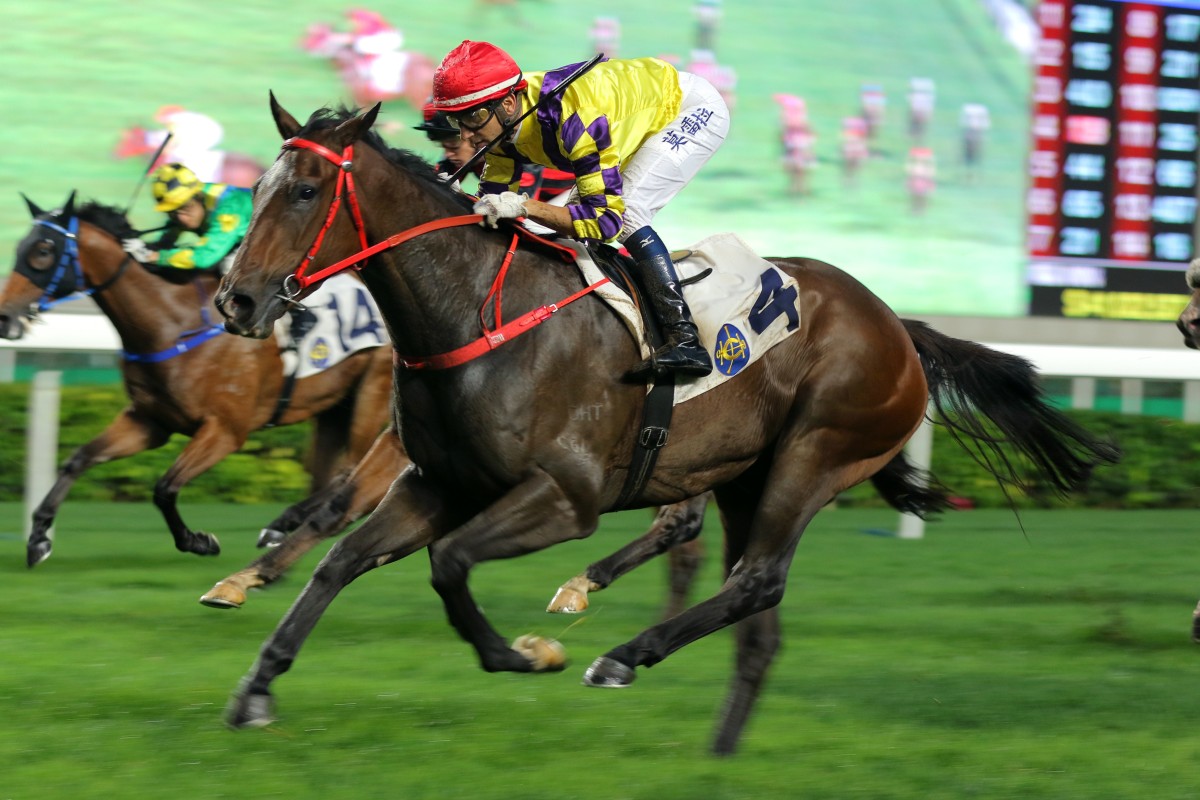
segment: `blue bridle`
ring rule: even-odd
[[[114,277],[97,286],[88,286],[79,263],[78,240],[79,217],[71,216],[65,227],[49,219],[34,219],[36,224],[61,234],[65,238],[62,251],[37,304],[37,311],[44,312],[64,303],[92,296],[114,284],[121,276],[133,259],[127,255]],[[174,345],[158,352],[143,354],[121,350],[122,360],[135,363],[158,363],[190,351],[220,334],[225,332],[223,325],[212,322],[201,291],[202,301],[200,312],[204,326],[181,334]],[[27,279],[41,281],[19,269]],[[63,281],[69,275],[69,289]]]
[[[78,245],[77,240],[78,218],[72,216],[65,227],[47,219],[35,219],[35,224],[48,228],[64,236],[64,245],[58,261],[37,305],[38,312],[43,312],[69,301],[76,300],[93,295],[99,287],[88,287],[78,263]],[[60,283],[69,270],[71,287],[60,294]]]

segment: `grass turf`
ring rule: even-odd
[[[1009,512],[963,511],[930,526],[925,540],[914,542],[864,534],[896,524],[892,512],[830,510],[819,515],[798,550],[783,608],[785,644],[737,757],[717,761],[705,753],[730,668],[730,635],[721,632],[681,650],[619,693],[584,689],[578,679],[587,662],[654,621],[664,594],[662,563],[649,565],[598,595],[582,619],[551,617],[541,611],[557,584],[635,535],[649,522],[645,511],[610,515],[597,535],[521,559],[481,566],[472,577],[477,598],[506,637],[532,631],[560,637],[575,660],[563,674],[486,675],[446,623],[421,555],[365,575],[336,600],[289,672],[275,683],[281,721],[269,729],[233,733],[219,721],[224,701],[302,584],[316,557],[282,585],[254,595],[240,613],[203,609],[194,601],[212,582],[251,558],[254,530],[277,509],[258,506],[192,506],[188,518],[221,535],[225,551],[217,560],[176,554],[152,506],[65,504],[54,556],[32,572],[24,569],[18,505],[0,505],[0,649],[6,660],[0,676],[0,798],[172,797],[641,798],[1192,798],[1198,793],[1195,677],[1200,651],[1187,637],[1197,591],[1192,512],[1025,512],[1025,537]],[[718,586],[716,522],[710,518],[702,597]]]

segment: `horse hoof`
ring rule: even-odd
[[[32,568],[44,561],[51,555],[52,549],[52,543],[48,538],[35,542],[31,540],[27,546],[27,567]]]
[[[246,593],[239,588],[224,581],[216,583],[213,588],[199,599],[200,604],[213,608],[224,609],[240,609],[247,599]]]
[[[269,528],[263,528],[260,533],[256,543],[256,547],[261,549],[277,546],[283,542],[287,535],[283,532]]]
[[[269,694],[239,693],[232,698],[226,710],[226,724],[233,729],[259,728],[267,726],[276,721],[273,697]]]
[[[528,634],[517,638],[512,645],[512,649],[519,653],[529,661],[533,672],[545,672],[560,671],[565,668],[567,661],[565,650],[557,640],[548,640],[538,636]]]
[[[582,681],[584,685],[603,688],[623,688],[632,684],[636,677],[635,669],[606,656],[601,656],[586,670]]]
[[[203,556],[215,556],[220,554],[220,547],[218,539],[214,536],[210,534],[202,532],[193,532],[189,538],[188,543],[184,551]]]
[[[589,603],[586,594],[565,584],[564,586],[560,587],[546,609],[547,613],[572,614],[580,613],[587,609]]]

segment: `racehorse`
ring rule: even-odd
[[[74,192],[60,211],[47,212],[26,200],[35,222],[17,247],[15,267],[0,295],[0,337],[17,340],[39,311],[76,292],[89,294],[117,329],[123,348],[122,373],[129,404],[100,435],[78,449],[62,466],[55,483],[33,514],[33,528],[27,544],[27,564],[32,568],[50,555],[52,546],[47,532],[73,482],[91,466],[163,446],[173,433],[192,437],[172,466],[154,485],[154,502],[164,516],[178,551],[216,556],[220,545],[213,535],[188,528],[177,509],[176,497],[184,485],[242,446],[251,432],[270,424],[288,425],[311,419],[315,421],[311,464],[314,488],[324,487],[339,470],[359,460],[387,421],[391,384],[391,347],[364,349],[323,372],[296,380],[288,398],[280,350],[276,343],[225,335],[216,318],[211,299],[217,287],[217,277],[204,272],[182,283],[152,274],[123,251],[120,240],[138,236],[122,212],[92,201],[75,209]]]
[[[1192,293],[1190,300],[1177,319],[1177,326],[1184,338],[1184,344],[1191,349],[1200,349],[1200,257],[1191,262],[1186,273],[1187,286]],[[1193,612],[1192,631],[1192,640],[1200,645],[1200,601]]]
[[[900,451],[926,415],[927,401],[998,480],[1022,484],[1025,461],[1047,485],[1064,492],[1080,485],[1096,465],[1117,460],[1117,448],[1094,438],[1043,400],[1030,363],[900,318],[854,278],[830,265],[806,258],[773,259],[775,267],[794,277],[800,289],[762,298],[759,322],[796,316],[802,325],[731,379],[679,405],[647,484],[621,504],[648,388],[627,376],[641,360],[640,347],[608,306],[588,294],[578,272],[539,246],[519,246],[512,229],[484,230],[463,196],[439,181],[427,162],[408,152],[389,149],[372,129],[379,106],[364,113],[319,109],[303,126],[271,97],[271,108],[285,148],[258,184],[250,230],[216,298],[229,331],[256,338],[269,336],[275,320],[310,290],[314,280],[355,262],[381,310],[397,350],[394,390],[403,440],[414,465],[400,474],[375,512],[330,549],[232,697],[226,718],[234,728],[269,724],[274,714],[270,685],[290,667],[316,622],[342,588],[370,570],[428,547],[433,582],[455,630],[473,646],[485,671],[552,672],[566,663],[561,646],[534,636],[521,636],[510,646],[489,623],[467,587],[471,567],[487,560],[517,556],[593,533],[603,511],[675,502],[713,489],[724,527],[726,581],[716,594],[596,658],[583,677],[590,686],[628,686],[639,668],[654,665],[689,643],[736,622],[736,671],[712,749],[723,755],[734,751],[780,641],[778,607],[798,540],[818,510],[843,490],[873,476],[894,504],[922,514],[946,507],[946,491],[915,473]],[[577,414],[572,409],[599,406],[601,414]],[[343,214],[340,197],[354,196]]]

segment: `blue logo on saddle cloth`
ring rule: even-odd
[[[308,354],[308,360],[311,366],[319,369],[323,369],[329,366],[332,350],[328,341],[322,337],[318,337],[313,341]]]
[[[750,344],[746,336],[736,326],[727,323],[722,326],[718,334],[713,353],[714,366],[718,371],[727,376],[737,375],[750,361]]]

